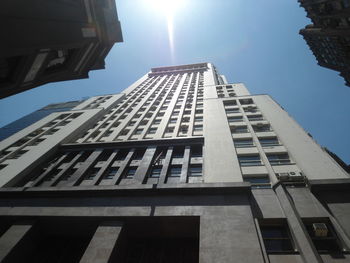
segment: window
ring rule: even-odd
[[[84,180],[93,180],[96,176],[100,169],[101,168],[93,168],[91,169],[87,172],[87,173],[84,178]]]
[[[252,99],[241,99],[239,100],[241,104],[241,105],[245,105],[252,104],[254,103]]]
[[[249,132],[248,128],[246,127],[248,126],[235,126],[231,127],[231,133],[245,133]]]
[[[304,224],[307,230],[310,237],[311,238],[316,249],[320,253],[327,254],[341,251],[341,244],[337,237],[335,230],[331,224],[328,219],[313,219],[312,221],[308,220],[304,220]]]
[[[175,147],[173,151],[172,156],[174,158],[183,158],[184,154],[184,147]]]
[[[266,124],[262,125],[253,125],[253,130],[256,132],[262,132],[271,131],[271,129],[270,125]]]
[[[141,134],[143,130],[144,129],[136,129],[134,134],[137,135]]]
[[[275,137],[270,137],[268,138],[259,138],[260,143],[263,147],[274,146],[279,145],[279,142],[277,138]]]
[[[242,122],[243,121],[243,117],[241,116],[237,116],[239,117],[230,117],[226,118],[228,119],[228,122]]]
[[[174,131],[174,127],[167,127],[165,131],[165,133],[173,133]]]
[[[182,170],[181,166],[171,166],[169,170],[168,177],[180,177],[181,175],[181,170]]]
[[[291,162],[287,153],[284,153],[280,154],[268,154],[267,157],[271,165],[278,165],[289,164]]]
[[[196,122],[202,122],[203,120],[203,116],[196,116],[195,119]]]
[[[148,132],[150,134],[155,134],[157,130],[157,128],[150,128]]]
[[[125,129],[121,131],[120,134],[122,136],[124,136],[128,134],[130,130],[129,129]]]
[[[225,109],[226,113],[226,114],[239,113],[240,112],[239,108],[231,108],[229,109]]]
[[[145,149],[138,149],[134,152],[133,157],[132,159],[135,160],[142,160],[143,157],[145,152]]]
[[[288,226],[287,222],[285,220],[271,223],[260,221],[259,224],[262,237],[265,247],[267,254],[286,254],[295,253],[295,251],[291,235]]]
[[[203,149],[202,145],[194,145],[196,146],[191,146],[191,157],[197,157],[195,158],[202,157],[202,147]]]
[[[150,178],[159,178],[161,173],[162,167],[160,166],[155,166],[151,168],[149,175]]]
[[[251,139],[243,139],[239,140],[234,140],[234,146],[237,148],[250,147],[254,146],[253,140]]]
[[[203,126],[201,125],[195,125],[194,127],[194,131],[203,131]]]
[[[229,101],[224,101],[224,105],[225,107],[229,106],[233,106],[237,105],[237,102],[235,100],[231,100]]]
[[[171,118],[169,122],[170,123],[176,123],[177,121],[177,119],[175,118]]]
[[[103,179],[113,179],[113,178],[117,173],[119,169],[119,167],[109,167],[105,173],[104,172]]]
[[[251,115],[247,116],[250,122],[251,121],[258,121],[263,120],[263,116],[261,115]]]
[[[129,152],[129,150],[125,149],[121,149],[123,150],[118,151],[116,158],[117,161],[121,161],[125,159]]]
[[[254,112],[252,113],[257,112],[257,108],[255,107],[250,106],[243,109],[245,110],[243,111],[248,112]]]
[[[196,165],[190,165],[189,168],[188,175],[194,177],[199,177],[203,175],[202,172],[202,165],[198,164],[194,164]]]
[[[161,119],[155,119],[153,123],[154,124],[156,124],[157,125],[161,123]]]
[[[136,172],[137,168],[135,167],[128,167],[123,176],[123,178],[128,179],[132,179],[134,176]]]
[[[238,160],[241,166],[257,166],[261,165],[260,155],[242,155],[242,156],[238,156]]]

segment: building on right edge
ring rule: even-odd
[[[154,68],[121,93],[92,97],[70,110],[51,114],[0,142],[0,262],[51,262],[60,257],[62,262],[83,263],[97,262],[154,263],[270,262],[274,263],[287,262],[291,263],[350,262],[350,177],[289,115],[281,106],[268,95],[251,95],[242,83],[229,84],[211,63]]]
[[[346,85],[350,87],[350,14],[350,2],[347,0],[323,0],[319,1],[309,0],[299,0],[300,5],[304,8],[307,13],[307,17],[311,19],[313,24],[307,26],[303,29],[300,30],[300,34],[303,36],[317,60],[319,65],[340,72],[340,76],[344,78]]]

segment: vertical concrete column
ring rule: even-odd
[[[165,157],[161,172],[159,180],[159,184],[163,184],[166,183],[166,179],[167,173],[171,164],[171,160],[173,149],[173,147],[169,147],[167,151],[166,157]]]
[[[205,208],[204,214],[200,218],[200,240],[199,263],[231,263],[235,262],[258,263],[263,263],[264,261],[253,219],[250,206],[247,197],[237,196],[235,199],[237,203],[236,205],[228,206],[225,207],[215,206]]]
[[[184,152],[183,162],[182,167],[180,179],[180,183],[187,183],[188,173],[189,168],[190,154],[190,146],[186,146]]]
[[[84,254],[79,263],[107,263],[111,257],[116,248],[116,244],[121,232],[122,228],[122,222],[103,222],[97,229]]]
[[[155,154],[156,150],[156,146],[150,146],[152,147],[148,147],[137,170],[136,171],[134,178],[135,178],[135,181],[139,182],[142,184],[145,180],[148,171]]]
[[[38,177],[31,183],[30,187],[34,187],[40,185],[46,176],[50,173],[61,164],[64,159],[68,156],[68,153],[65,153],[64,155],[60,157],[57,161],[50,166],[49,166],[47,170]]]
[[[291,230],[291,232],[295,239],[299,250],[302,257],[305,263],[318,263],[323,262],[321,258],[312,244],[312,241],[308,235],[306,230],[301,219],[298,214],[293,204],[282,185],[276,187],[275,191],[278,198],[281,206],[284,211],[285,215],[287,216],[287,220]]]
[[[106,171],[112,163],[116,157],[119,151],[118,149],[117,149],[113,151],[113,152],[108,159],[101,168],[94,179],[93,180],[93,185],[97,185],[103,178],[103,176]]]
[[[129,164],[130,163],[135,150],[136,149],[131,149],[127,155],[125,159],[119,169],[113,180],[111,180],[110,185],[112,185],[119,184],[119,183],[122,178],[122,176],[126,168]]]
[[[1,236],[0,241],[0,262],[19,262],[20,258],[25,254],[22,249],[21,243],[23,244],[33,233],[33,226],[34,222],[20,222],[13,225]],[[28,245],[25,249],[29,249]]]
[[[69,180],[68,186],[72,186],[79,185],[80,183],[83,179],[84,175],[90,167],[92,167],[96,162],[98,158],[101,154],[103,151],[103,149],[97,149],[89,155],[89,156],[79,168],[72,176]]]

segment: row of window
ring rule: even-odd
[[[272,221],[266,220],[259,220],[259,227],[266,251],[269,254],[291,254],[298,253],[298,251],[288,226],[286,220],[281,219]],[[341,253],[343,245],[342,244],[329,220],[325,219],[304,219],[303,222],[310,238],[317,251],[321,254],[328,254]]]
[[[34,176],[30,176],[21,182],[19,186],[25,185],[29,182],[38,186],[42,185],[49,186],[64,185],[69,183],[74,183],[74,185],[79,185],[88,181],[93,181],[93,185],[103,184],[103,180],[115,179],[112,184],[119,184],[121,179],[132,179],[135,173],[145,156],[148,148],[143,147],[139,148],[132,148],[110,149],[90,151],[74,151],[62,152],[58,154],[50,161],[42,165],[38,171],[33,172]],[[157,178],[157,176],[164,167],[167,177],[180,177],[183,163],[188,162],[189,167],[186,177],[200,177],[202,174],[202,145],[165,147],[161,146],[157,147],[152,160],[147,161],[143,166],[147,165],[149,168],[145,178]],[[170,152],[171,150],[171,158],[169,162],[165,164],[165,158]],[[84,174],[80,175],[75,173],[79,169],[83,169]],[[188,159],[184,160],[185,152],[187,148]]]
[[[45,124],[41,127],[35,130],[24,137],[18,140],[0,152],[0,163],[7,159],[17,159],[30,150],[29,146],[30,147],[35,146],[46,140],[46,136],[52,135],[59,131],[62,128],[70,123],[83,113],[80,112],[76,113],[65,113],[61,114],[51,121]]]
[[[245,166],[258,166],[263,165],[259,154],[252,154],[248,155],[238,155],[238,160],[240,164],[240,166],[244,167]],[[272,154],[267,153],[266,155],[271,165],[284,165],[289,164],[292,162],[291,161],[288,154],[286,153],[270,153]]]

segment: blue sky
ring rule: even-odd
[[[307,131],[311,133],[316,141],[337,154],[346,162],[350,164],[350,142],[349,138],[350,122],[350,88],[344,85],[344,81],[336,72],[320,67],[298,31],[310,22],[305,13],[296,0],[185,0],[185,6],[178,10],[174,17],[174,49],[172,54],[169,44],[167,25],[164,14],[146,5],[146,0],[120,0],[116,2],[125,42],[115,45],[106,60],[106,70],[91,72],[89,79],[71,81],[49,84],[0,100],[0,127],[50,103],[79,99],[90,96],[120,92],[147,72],[151,67],[202,62],[210,62],[216,65],[220,73],[226,75],[229,82],[244,82],[252,94],[269,94],[283,106],[286,111]]]

